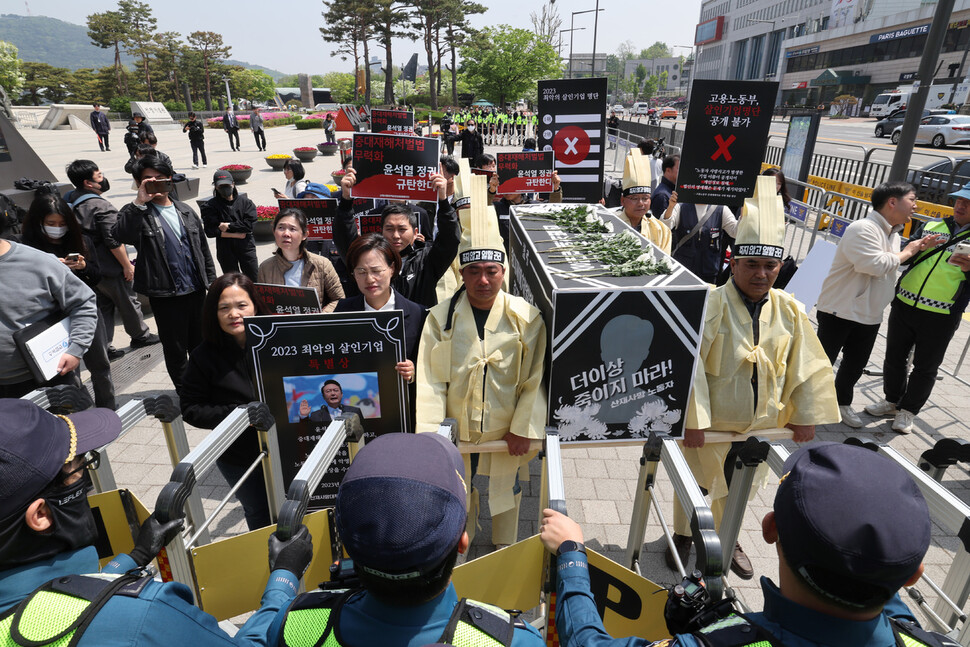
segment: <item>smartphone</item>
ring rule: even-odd
[[[145,186],[147,194],[167,194],[171,192],[173,183],[171,179],[164,179],[162,180],[151,180],[147,181]]]
[[[66,255],[66,260],[72,262],[76,262],[80,260],[80,254],[78,253],[70,253]]]
[[[953,260],[953,255],[970,255],[970,242],[965,241],[957,244],[954,248],[948,261],[951,265],[956,265]]]
[[[281,194],[276,188],[272,188],[271,190],[272,190],[274,195]]]

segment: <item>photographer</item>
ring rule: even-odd
[[[942,635],[923,631],[898,594],[900,587],[913,585],[923,572],[922,559],[929,545],[931,525],[927,505],[911,477],[896,464],[870,450],[842,444],[822,444],[798,450],[787,459],[772,509],[761,522],[764,541],[777,546],[779,585],[762,576],[765,611],[742,616],[730,613],[706,626],[674,621],[672,614],[664,614],[675,639],[655,644],[688,647],[715,645],[755,645],[877,647],[900,645],[957,646]],[[556,627],[563,647],[627,647],[653,644],[640,637],[613,639],[603,630],[589,586],[589,576],[581,528],[567,517],[548,509],[544,511],[540,535],[546,548],[558,554]]]
[[[196,113],[190,111],[189,116],[189,120],[183,127],[183,132],[187,132],[189,139],[193,157],[193,169],[198,168],[199,158],[201,152],[202,167],[207,167],[207,160],[204,141],[204,126],[203,122],[197,119]]]

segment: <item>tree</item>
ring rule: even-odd
[[[341,60],[347,60],[348,55],[353,57],[355,74],[360,69],[361,47],[363,47],[364,63],[368,80],[369,78],[369,53],[367,42],[370,37],[369,26],[363,17],[366,12],[364,8],[365,0],[322,0],[327,9],[322,15],[326,20],[326,26],[320,28],[321,36],[325,42],[336,44],[337,48],[331,51],[331,55],[340,56]],[[359,93],[355,83],[354,100],[358,99]],[[365,83],[365,94],[369,94],[369,83]]]
[[[90,14],[87,18],[88,36],[93,44],[101,49],[114,49],[114,67],[118,93],[127,93],[127,80],[124,68],[121,61],[121,46],[125,39],[126,30],[122,14],[117,11],[106,11],[106,12]]]
[[[379,46],[385,51],[384,74],[384,89],[383,104],[394,104],[394,68],[392,52],[392,38],[406,38],[411,39],[417,36],[412,24],[406,22],[403,18],[407,9],[407,4],[396,0],[375,0],[376,4],[374,15],[376,36]]]
[[[479,94],[503,106],[508,98],[518,98],[540,79],[557,77],[561,72],[561,65],[555,49],[543,38],[527,30],[501,25],[499,27],[486,29],[478,37],[461,48],[462,68],[470,86]]]
[[[22,71],[22,62],[18,55],[18,49],[11,43],[4,41],[0,41],[0,85],[6,92],[9,96],[16,96],[20,91],[23,86],[24,80],[24,75]]]
[[[211,78],[214,66],[227,58],[231,52],[231,47],[224,45],[222,37],[219,33],[207,31],[197,31],[190,34],[187,39],[190,47],[199,54],[203,68],[206,92],[207,96],[211,98],[212,94],[211,87]]]
[[[152,67],[154,79],[165,79],[166,93],[172,100],[177,102],[181,101],[180,92],[180,70],[178,64],[185,46],[181,41],[181,34],[169,31],[155,34],[152,44],[153,63]],[[191,110],[191,106],[186,108]]]
[[[124,45],[127,52],[131,55],[140,58],[149,101],[155,101],[149,64],[153,51],[153,36],[156,30],[157,20],[153,17],[150,5],[136,0],[119,0],[119,13],[121,14],[125,32]]]
[[[275,95],[275,89],[272,77],[262,71],[247,69],[234,69],[230,74],[230,83],[236,96],[245,98],[251,101],[270,101]]]
[[[67,97],[72,76],[70,70],[63,68],[58,68],[45,63],[29,62],[24,62],[22,68],[24,81],[22,89],[24,93],[23,103],[31,105],[40,105],[45,99],[55,103],[60,103]]]
[[[451,75],[451,105],[458,105],[458,78],[457,51],[471,38],[478,33],[469,24],[467,20],[468,16],[484,13],[488,8],[471,0],[457,0],[451,3],[445,17],[446,27],[446,42],[449,48],[451,64],[448,68]]]
[[[421,36],[426,55],[429,77],[429,101],[432,108],[436,109],[438,105],[437,87],[435,81],[435,70],[440,61],[440,57],[436,60],[435,55],[437,50],[436,37],[445,16],[446,6],[450,0],[412,0],[412,26]]]
[[[320,87],[325,87],[329,89],[335,102],[340,103],[350,103],[354,100],[355,86],[355,77],[353,73],[331,72],[322,76],[320,80]]]
[[[858,98],[848,94],[843,94],[834,98],[832,102],[832,106],[836,107],[836,116],[845,116],[846,112],[850,106],[858,104]]]
[[[562,25],[562,20],[554,4],[552,2],[543,5],[539,14],[534,11],[530,14],[534,33],[539,36],[544,38],[551,46],[557,38]]]
[[[652,45],[649,48],[641,50],[639,58],[644,59],[666,58],[671,56],[671,50],[667,45],[667,44],[661,41],[657,41]]]

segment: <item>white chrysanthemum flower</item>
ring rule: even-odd
[[[614,227],[613,223],[609,221],[604,221],[604,225],[608,232],[613,233],[614,231]]]
[[[643,253],[636,258],[636,262],[647,263],[652,263],[653,259],[652,255],[648,253]]]

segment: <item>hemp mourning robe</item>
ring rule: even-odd
[[[643,217],[638,228],[633,226],[622,205],[615,211],[615,215],[625,223],[636,229],[646,238],[652,242],[666,254],[671,255],[671,247],[672,235],[671,230],[658,219],[651,216],[649,210]]]

